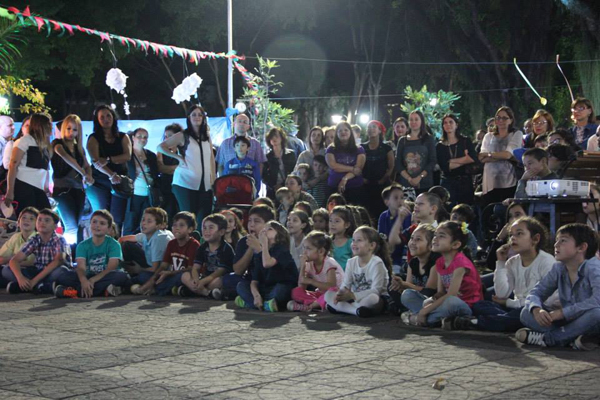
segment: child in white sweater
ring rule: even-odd
[[[496,267],[494,274],[494,287],[496,295],[492,296],[492,301],[480,301],[473,305],[473,317],[461,317],[459,321],[454,322],[463,329],[473,327],[484,330],[502,332],[513,332],[521,328],[520,314],[529,293],[534,287],[552,268],[555,261],[554,257],[541,249],[546,242],[548,235],[546,228],[536,219],[529,217],[524,217],[517,220],[511,225],[509,242],[498,249]],[[556,293],[545,303],[551,308],[559,300]],[[509,249],[517,254],[507,260]]]

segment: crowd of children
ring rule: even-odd
[[[90,227],[91,236],[77,245],[73,261],[70,247],[56,231],[59,215],[48,209],[38,210],[32,207],[22,209],[17,222],[19,230],[0,248],[0,260],[3,264],[2,277],[10,295],[25,292],[53,294],[57,297],[82,298],[128,294],[211,298],[217,300],[233,300],[238,307],[269,311],[316,311],[351,314],[363,318],[386,313],[396,316],[409,325],[457,330],[473,329],[514,333],[522,343],[544,346],[570,345],[581,350],[594,349],[600,342],[600,262],[598,258],[597,217],[586,203],[582,206],[589,223],[564,225],[557,232],[553,255],[547,252],[550,235],[543,223],[527,215],[524,205],[513,203],[507,208],[507,222],[491,245],[493,272],[482,277],[473,262],[473,234],[468,227],[474,216],[469,206],[460,203],[447,212],[445,201],[433,191],[421,193],[412,201],[407,200],[401,185],[391,184],[381,194],[387,208],[374,225],[365,209],[347,204],[343,195],[333,194],[327,201],[327,208],[315,208],[314,198],[305,196],[299,176],[288,176],[285,187],[278,190],[280,205],[278,210],[270,199],[260,197],[246,214],[234,208],[207,215],[198,227],[193,213],[183,211],[175,214],[169,231],[167,213],[159,207],[145,208],[138,235],[117,237],[112,216],[107,210],[93,212]],[[236,149],[244,149],[245,141],[236,141]],[[524,158],[527,162],[536,154],[525,152]],[[598,187],[592,186],[592,193],[598,197]],[[539,171],[544,174],[546,165],[542,164]]]

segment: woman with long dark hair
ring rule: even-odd
[[[288,175],[291,174],[296,164],[296,154],[291,150],[286,148],[287,136],[281,128],[273,128],[266,134],[266,141],[270,151],[266,157],[267,161],[263,171],[263,181],[267,187],[267,196],[272,199],[275,199],[275,193],[280,187],[285,186],[285,182]]]
[[[365,151],[363,147],[356,145],[351,126],[348,122],[342,121],[336,125],[336,133],[333,144],[328,147],[326,151],[326,160],[330,170],[328,178],[328,184],[329,188],[332,193],[336,191],[343,194],[349,203],[355,205],[361,204],[362,195],[361,188],[364,182],[362,175],[366,160]]]
[[[369,212],[372,218],[377,219],[386,208],[381,195],[382,190],[391,183],[391,179],[394,171],[395,156],[391,146],[384,140],[386,128],[380,121],[372,120],[367,125],[367,130],[368,142],[360,144],[365,151],[366,161],[363,171],[364,183],[364,195],[362,203]]]
[[[454,114],[446,114],[442,119],[442,137],[436,146],[437,161],[442,173],[441,182],[441,186],[447,189],[450,194],[450,201],[452,205],[460,204],[464,203],[469,205],[473,203],[473,196],[474,192],[472,175],[467,174],[466,165],[478,162],[473,143],[467,138],[460,134],[460,127],[458,119]]]
[[[52,150],[49,140],[52,133],[52,122],[50,116],[44,113],[37,113],[32,115],[28,134],[16,141],[13,148],[7,178],[7,191],[3,201],[7,207],[15,200],[18,204],[16,215],[23,209],[27,207],[34,207],[38,209],[51,208],[47,194],[49,190],[49,166]]]
[[[132,179],[134,191],[132,197],[128,198],[127,211],[123,228],[123,235],[131,235],[137,233],[140,229],[139,225],[144,211],[148,207],[161,205],[155,202],[159,199],[152,198],[151,188],[159,188],[159,172],[156,154],[145,148],[149,135],[148,131],[142,128],[137,128],[131,135],[133,146],[132,158],[127,164],[128,172],[128,176]]]
[[[479,160],[484,164],[483,180],[482,189],[483,194],[482,201],[482,208],[491,203],[501,202],[514,196],[518,179],[514,165],[510,160],[514,160],[513,151],[522,146],[523,140],[523,136],[522,132],[514,127],[515,121],[514,114],[511,108],[502,105],[497,111],[495,115],[495,124],[492,131],[487,133],[482,142],[481,151],[478,156]]]
[[[120,197],[111,193],[112,184],[119,184],[122,176],[127,176],[126,164],[131,158],[131,143],[128,135],[119,131],[116,112],[109,105],[100,105],[94,110],[93,132],[87,140],[87,149],[93,163],[92,168],[92,175],[95,183],[86,190],[93,211],[104,209],[109,210],[119,228],[121,227],[124,220],[127,202],[127,198]]]
[[[54,151],[51,161],[53,169],[53,198],[58,202],[58,210],[65,227],[65,237],[70,244],[84,239],[80,233],[79,224],[83,211],[86,197],[83,184],[90,185],[94,183],[91,167],[88,162],[82,144],[82,131],[81,120],[77,115],[71,114],[64,118],[61,127],[61,137],[52,141],[52,147]]]
[[[430,134],[427,129],[424,116],[421,111],[416,110],[409,114],[409,126],[410,130],[407,136],[399,138],[396,153],[396,169],[399,175],[399,181],[404,187],[413,187],[417,195],[428,190],[433,184],[433,170],[437,161],[434,138]]]
[[[195,214],[199,227],[204,217],[211,213],[213,204],[213,193],[212,188],[216,175],[215,160],[209,131],[207,118],[205,110],[200,105],[192,105],[187,117],[187,126],[185,130],[175,134],[161,143],[158,148],[159,152],[167,156],[177,159],[179,163],[173,175],[172,188],[181,211],[188,211]],[[178,151],[172,151],[175,147]]]
[[[178,165],[178,160],[171,157],[164,157],[162,153],[159,150],[156,155],[157,157],[158,168],[161,175],[160,178],[160,186],[163,199],[161,206],[167,213],[169,220],[168,226],[172,226],[172,218],[179,210],[177,200],[173,194],[172,185],[174,173]],[[183,131],[183,128],[180,124],[174,123],[165,127],[162,141],[164,141],[176,134]],[[168,149],[173,152],[177,151],[177,147]]]

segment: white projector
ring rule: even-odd
[[[562,180],[557,179],[553,180],[549,180],[527,181],[526,192],[529,197],[589,197],[590,185],[589,181],[569,180]]]

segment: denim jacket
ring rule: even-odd
[[[564,317],[567,321],[571,321],[577,318],[590,309],[600,308],[600,260],[592,258],[583,262],[578,268],[578,278],[572,286],[566,266],[561,262],[555,263],[549,272],[532,290],[526,300],[525,307],[530,311],[535,307],[543,308],[542,304],[554,291],[558,289],[559,297]]]

